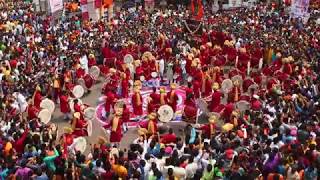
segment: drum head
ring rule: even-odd
[[[174,116],[174,114],[173,110],[170,106],[166,105],[161,106],[158,110],[159,120],[162,122],[166,123],[172,120]]]
[[[38,117],[42,123],[43,122],[44,124],[48,124],[50,122],[51,118],[51,114],[49,110],[48,109],[44,109],[40,111],[38,115]]]
[[[76,152],[77,151],[81,151],[79,152],[84,153],[85,149],[86,151],[87,142],[85,138],[83,137],[79,137],[77,138],[74,139],[75,145]]]
[[[231,79],[233,82],[238,81],[240,85],[241,83],[242,85],[243,80],[241,75],[236,75],[231,78]]]
[[[250,103],[248,101],[244,100],[241,100],[236,103],[236,107],[242,112],[247,110],[250,109]]]
[[[202,112],[206,114],[209,113],[208,106],[208,105],[206,101],[207,100],[202,99],[198,99],[197,98],[196,103],[198,107]]]
[[[77,98],[81,98],[84,94],[84,90],[82,86],[80,85],[76,85],[73,89],[72,91],[73,95]]]
[[[93,107],[89,107],[85,109],[84,112],[85,119],[92,120],[94,117],[95,113],[95,109]]]
[[[92,66],[89,71],[89,73],[94,80],[97,80],[100,74],[100,70],[98,66]]]
[[[233,85],[232,80],[228,79],[227,79],[223,80],[223,81],[221,85],[221,88],[224,93],[226,93],[230,92],[230,91],[233,87]]]
[[[53,101],[47,98],[43,100],[42,100],[40,104],[40,107],[43,109],[48,109],[51,114],[53,113],[55,109],[55,105]]]
[[[128,64],[132,63],[134,59],[132,55],[130,54],[126,54],[124,57],[124,61],[127,65]]]
[[[77,84],[81,85],[85,90],[86,88],[85,82],[83,78],[80,78],[77,80]]]
[[[88,136],[91,136],[92,134],[92,127],[93,129],[92,121],[87,121],[88,124],[87,129]]]

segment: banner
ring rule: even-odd
[[[55,12],[63,9],[63,0],[49,0],[49,4],[51,11],[51,13],[54,13]]]
[[[292,2],[291,9],[291,16],[294,18],[304,17],[308,12],[308,11],[310,0],[295,0]]]

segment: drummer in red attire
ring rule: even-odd
[[[143,99],[140,93],[141,86],[141,82],[140,81],[136,81],[134,85],[134,95],[133,93],[131,101],[133,109],[133,113],[138,116],[144,115],[143,114]]]
[[[200,127],[199,129],[202,130],[202,134],[206,137],[205,138],[211,139],[211,137],[215,134],[216,128],[215,122],[217,121],[217,117],[213,115],[214,116],[212,116],[208,119],[209,123]]]
[[[59,98],[60,100],[60,110],[64,115],[64,120],[67,120],[71,118],[70,112],[71,112],[69,104],[69,95],[65,90]]]
[[[171,86],[171,92],[170,90],[167,94],[167,99],[168,105],[172,107],[173,111],[176,112],[177,106],[177,101],[179,100],[178,96],[176,92],[176,88],[177,88],[175,83],[172,83]]]
[[[115,93],[114,93],[111,91],[109,91],[106,95],[105,107],[106,117],[106,119],[109,115],[111,111],[111,108],[113,108],[113,106],[116,100],[116,96]]]
[[[33,105],[32,100],[29,100],[28,106],[27,108],[28,118],[29,120],[33,119],[38,118],[38,114],[40,110],[35,106]]]
[[[106,128],[111,128],[110,141],[113,145],[117,145],[119,148],[119,144],[122,138],[122,127],[123,119],[124,107],[124,103],[122,102],[117,102],[115,105],[115,110],[112,119],[108,124],[103,127]]]
[[[129,93],[129,78],[126,73],[121,73],[121,94],[122,98],[127,98]]]
[[[73,134],[76,137],[85,136],[89,135],[88,134],[86,129],[88,124],[85,120],[81,118],[81,114],[79,112],[75,112],[73,116],[75,117],[73,118],[71,126],[72,126]]]
[[[63,146],[63,156],[66,157],[67,157],[68,153],[68,146],[69,146],[74,142],[74,138],[72,132],[73,131],[72,128],[66,127],[64,127],[64,133],[61,137],[60,141],[62,146]]]
[[[145,135],[149,136],[156,135],[158,132],[157,119],[157,115],[156,113],[152,113],[148,115],[148,120],[147,127],[142,127],[138,129],[139,136],[140,135]]]
[[[228,102],[238,102],[240,99],[241,93],[240,84],[239,80],[235,80],[237,81],[233,82],[234,86],[232,90],[231,91],[230,93],[229,91],[228,98]]]
[[[33,104],[36,108],[40,109],[40,104],[42,100],[41,89],[39,85],[37,85],[36,89],[33,96]]]
[[[150,95],[150,98],[148,104],[148,113],[156,112],[156,111],[160,106],[160,93],[159,95],[156,91],[158,90],[154,87],[153,86],[153,91]]]
[[[88,62],[88,66],[89,68],[96,65],[97,63],[96,64],[96,59],[94,55],[95,54],[89,54]]]
[[[213,91],[212,96],[210,107],[210,111],[213,112],[215,109],[216,108],[221,104],[221,100],[222,94],[219,89],[219,85],[218,83],[214,83],[212,87]]]
[[[191,93],[186,95],[185,106],[183,110],[183,116],[187,122],[194,123],[195,123],[196,118],[197,114],[197,109],[198,111],[193,94],[191,94]]]

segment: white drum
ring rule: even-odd
[[[55,109],[55,105],[53,101],[47,98],[45,98],[45,99],[41,101],[40,106],[42,109],[48,109],[51,114],[53,113]]]
[[[88,107],[84,109],[84,115],[85,119],[92,120],[95,116],[95,108],[91,107]]]
[[[77,85],[73,87],[72,92],[76,99],[77,98],[81,98],[84,94],[84,90],[82,86],[81,85]]]
[[[79,137],[74,139],[75,147],[76,151],[81,151],[79,152],[84,153],[85,149],[86,151],[87,142],[85,138],[83,137]]]
[[[51,112],[47,109],[43,109],[39,112],[38,117],[42,123],[43,122],[44,124],[48,124],[50,122],[51,118]]]
[[[98,66],[92,66],[89,71],[89,73],[93,79],[97,80],[98,79],[100,74],[100,70]]]

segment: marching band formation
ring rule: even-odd
[[[123,10],[109,22],[82,21],[79,17],[66,18],[53,25],[50,18],[38,16],[29,2],[6,2],[0,1],[0,174],[0,179],[7,179],[10,175],[30,180],[28,173],[21,173],[22,169],[45,163],[50,178],[61,176],[66,179],[77,179],[77,175],[91,179],[112,179],[111,176],[124,179],[166,178],[211,180],[238,175],[249,180],[250,175],[257,175],[251,179],[263,178],[274,179],[286,176],[290,179],[316,179],[315,172],[320,169],[319,152],[319,115],[320,109],[319,102],[319,26],[312,17],[306,25],[297,19],[292,19],[283,11],[278,11],[261,3],[251,9],[239,9],[214,13],[205,8],[201,17],[194,17],[188,8],[157,10],[150,14],[141,9],[134,12]],[[135,129],[139,138],[129,147],[128,160],[118,151],[128,124],[137,121]],[[103,122],[96,119],[96,108],[83,102],[86,95],[97,92],[92,88],[99,83],[103,83],[99,103],[103,105]],[[93,124],[96,120],[109,134],[109,140],[99,136],[99,141],[91,150],[90,158],[83,155],[88,150],[86,137],[93,135]],[[183,124],[187,123],[181,139],[171,128],[167,134],[158,133],[172,121]],[[59,135],[57,124],[52,123],[53,115],[58,114],[56,106],[60,108],[61,116],[68,124],[63,128],[64,132]],[[82,168],[90,171],[96,167],[94,177],[77,172]],[[19,164],[13,171],[12,163]],[[65,165],[73,158],[72,165]],[[34,169],[31,174],[37,174]]]

